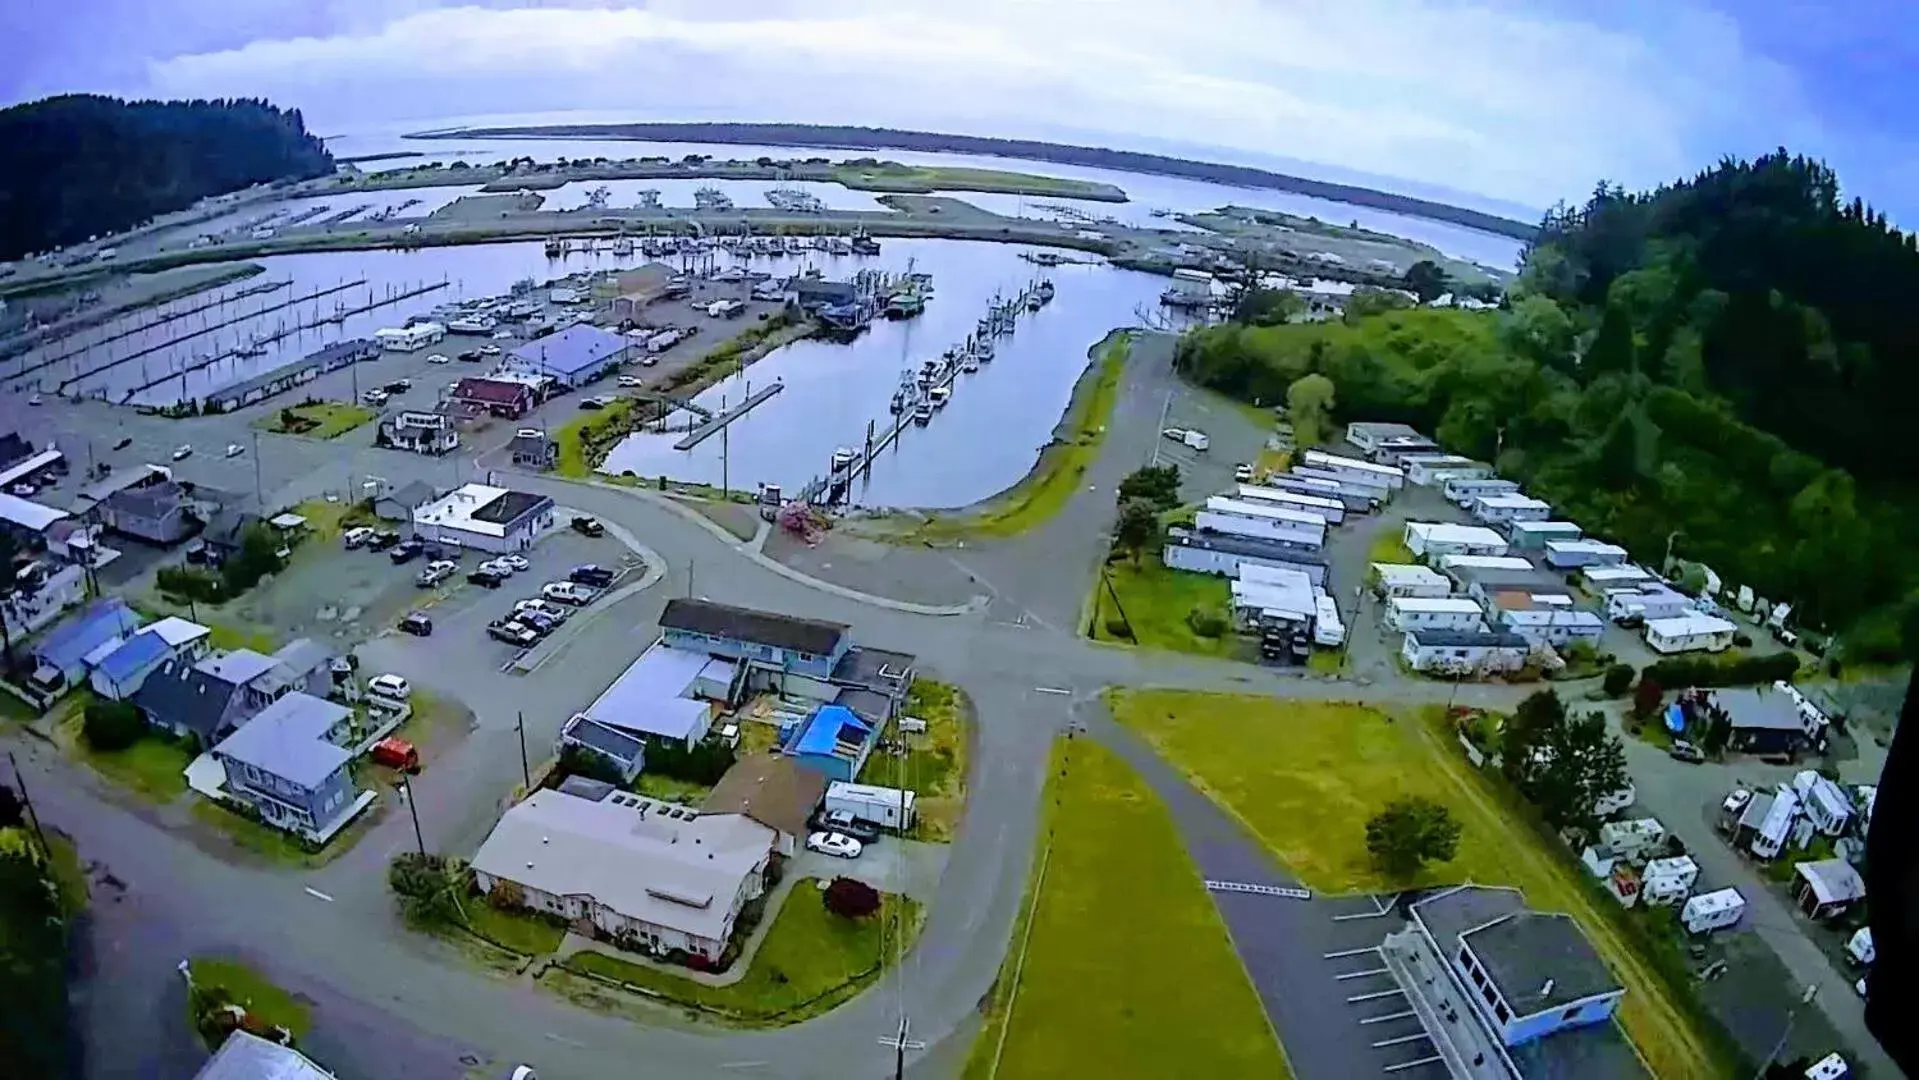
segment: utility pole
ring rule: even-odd
[[[1817,994],[1818,986],[1809,983],[1800,996],[1799,1000],[1788,1012],[1780,1037],[1754,1074],[1753,1080],[1763,1080],[1768,1069],[1784,1048],[1790,1036],[1796,1017],[1801,1008],[1811,1003]]]
[[[908,1050],[922,1050],[927,1045],[922,1041],[910,1039],[910,1021],[902,1012],[896,1034],[879,1038],[880,1045],[895,1049],[896,1053],[894,1080],[904,1080],[905,1055]]]
[[[262,477],[262,468],[259,450],[259,431],[256,427],[252,433],[252,451],[255,479],[257,512],[264,517],[264,503]]]
[[[44,856],[51,852],[24,782],[24,777],[18,765],[16,757],[12,751],[8,751],[8,760],[14,771],[15,784],[18,789],[22,803],[25,809],[32,829],[38,841],[41,852]]]
[[[517,714],[517,726],[520,754],[522,761],[524,785],[529,793],[531,792],[530,770],[525,739],[524,716],[523,711]]]
[[[730,499],[729,444],[730,423],[726,421],[727,411],[727,404],[726,395],[722,394],[721,402],[720,421],[722,425],[721,429],[722,451],[722,497],[723,501]]]
[[[417,811],[417,803],[411,791],[410,779],[403,774],[400,783],[400,789],[409,809],[419,853],[423,858],[426,854],[423,837]]]

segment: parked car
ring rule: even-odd
[[[225,447],[224,454],[225,458],[232,458],[244,454],[245,450],[245,446],[238,443],[230,443]]]
[[[133,440],[130,436],[123,436],[114,443],[113,448],[115,451],[122,450],[130,446]]]
[[[860,841],[849,836],[832,832],[820,831],[809,834],[806,843],[807,849],[834,857],[851,859],[858,858],[864,848]]]
[[[401,534],[394,530],[377,530],[366,542],[367,550],[375,552],[384,551],[393,547],[401,542]]]
[[[529,647],[539,641],[539,634],[518,621],[503,618],[494,620],[488,624],[487,631],[488,635],[496,640],[519,647]]]
[[[425,546],[424,542],[416,538],[410,538],[398,543],[389,553],[389,557],[394,564],[404,564],[419,556],[423,553]]]
[[[530,569],[530,561],[518,553],[509,553],[497,557],[493,561],[506,567],[513,572],[523,572]]]
[[[433,624],[430,618],[422,612],[415,611],[407,614],[398,622],[398,629],[402,632],[420,637],[431,636],[433,629]]]
[[[1254,478],[1254,467],[1250,464],[1243,463],[1236,466],[1234,476],[1236,482],[1243,483],[1250,483]]]
[[[614,572],[606,568],[593,564],[585,564],[571,569],[568,580],[598,589],[603,589],[611,585],[616,576]]]
[[[396,674],[384,673],[370,679],[367,684],[367,689],[370,694],[396,701],[406,701],[410,696],[410,683],[404,678]]]
[[[454,574],[458,569],[457,564],[448,560],[437,560],[430,563],[416,575],[416,585],[423,588],[433,587]]]
[[[882,832],[878,826],[856,817],[849,811],[839,810],[816,815],[810,826],[818,831],[836,833],[854,838],[864,844],[875,842],[881,838]]]
[[[442,354],[432,354],[427,359],[427,363],[435,365],[446,364],[450,362],[449,358]],[[476,352],[464,352],[460,354],[460,359],[464,361],[469,360],[477,361],[479,358]]]
[[[1738,814],[1743,811],[1752,798],[1752,791],[1742,788],[1737,788],[1728,794],[1722,803],[1722,813],[1729,816]]]
[[[1675,739],[1667,751],[1670,757],[1683,762],[1692,763],[1701,763],[1705,761],[1705,755],[1697,746],[1685,740]]]
[[[382,388],[389,394],[403,393],[409,391],[413,385],[410,379],[402,378],[387,383]]]
[[[367,545],[376,535],[375,530],[369,527],[356,527],[346,530],[342,535],[343,547],[348,550],[356,549]]]
[[[43,395],[36,393],[29,396],[27,403],[31,406],[39,406],[43,404]]]
[[[571,609],[540,598],[529,598],[517,602],[513,610],[516,617],[530,613],[538,613],[559,621],[564,621],[571,613]]]
[[[377,387],[369,389],[362,394],[362,400],[364,404],[377,407],[385,404],[388,400],[390,395],[385,391]]]
[[[171,455],[172,460],[179,461],[191,456],[193,452],[193,447],[189,444],[182,444],[174,449]]]
[[[416,747],[406,740],[395,737],[388,737],[377,742],[372,749],[370,757],[375,764],[411,773],[417,772],[420,766],[419,755]]]
[[[33,495],[39,490],[34,484],[22,481],[13,485],[8,489],[9,493],[15,496],[25,498]]]
[[[596,410],[603,409],[615,403],[618,399],[612,395],[597,395],[580,400],[579,407],[584,410]]]
[[[549,583],[543,586],[541,593],[544,598],[573,606],[584,606],[597,597],[598,591],[576,582],[567,581]]]
[[[594,518],[587,516],[576,516],[571,519],[570,526],[575,531],[589,537],[599,537],[604,535],[605,531],[604,526]]]
[[[619,376],[616,384],[624,388],[639,388],[644,386],[644,380],[638,377],[632,376]]]
[[[553,630],[557,629],[563,620],[539,610],[516,611],[514,618],[543,636],[550,634]]]
[[[505,575],[490,566],[480,566],[466,576],[469,583],[492,589],[498,589],[505,580]]]

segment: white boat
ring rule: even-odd
[[[833,453],[831,459],[831,471],[834,479],[842,479],[851,469],[857,457],[855,451],[846,447],[839,447]]]
[[[938,409],[944,408],[950,399],[952,392],[951,387],[942,385],[931,388],[928,393],[929,401],[933,408]]]
[[[976,355],[970,352],[963,355],[961,362],[961,369],[966,372],[978,372],[981,368],[981,359]]]
[[[457,333],[478,334],[491,333],[497,325],[493,319],[482,316],[469,316],[454,319],[446,324],[447,331]]]
[[[634,254],[634,243],[632,239],[624,236],[615,239],[612,246],[612,252],[617,256],[630,256]]]
[[[994,359],[995,351],[990,340],[983,338],[977,342],[973,355],[983,362],[989,362]]]
[[[931,402],[922,400],[916,408],[914,414],[914,420],[916,424],[923,426],[929,423],[933,416],[933,407]]]

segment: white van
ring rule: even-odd
[[[368,694],[373,697],[404,704],[410,699],[410,685],[407,680],[397,675],[388,673],[378,675],[369,680],[367,687]]]

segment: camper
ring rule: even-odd
[[[1664,843],[1667,833],[1662,824],[1654,817],[1604,823],[1599,830],[1599,844],[1611,849],[1616,855],[1634,864],[1644,862]]]
[[[1328,648],[1339,648],[1345,644],[1346,631],[1335,600],[1325,592],[1321,591],[1316,594],[1316,615],[1313,626],[1314,644]]]
[[[1668,618],[1647,620],[1645,624],[1645,638],[1647,645],[1655,651],[1665,655],[1693,651],[1718,652],[1730,647],[1737,632],[1736,625],[1724,619],[1701,612],[1694,612]]]
[[[1812,770],[1804,770],[1794,776],[1793,789],[1800,798],[1802,811],[1815,828],[1825,836],[1838,837],[1845,833],[1852,819],[1854,810],[1850,800],[1839,786]]]
[[[1652,860],[1646,864],[1641,879],[1641,899],[1651,906],[1676,906],[1688,898],[1699,876],[1699,869],[1692,857],[1682,855]]]
[[[1793,823],[1799,813],[1800,801],[1792,789],[1781,784],[1769,808],[1750,838],[1749,849],[1756,858],[1770,860],[1778,856],[1790,837]]]
[[[824,804],[827,813],[846,811],[858,819],[896,830],[910,829],[916,818],[916,793],[909,790],[835,781],[827,787]]]
[[[1844,949],[1849,960],[1856,965],[1869,966],[1877,959],[1870,926],[1861,928],[1851,936]]]
[[[1727,888],[1694,896],[1685,902],[1681,912],[1681,922],[1691,934],[1703,934],[1730,927],[1737,923],[1745,907],[1744,897],[1734,888]]]

